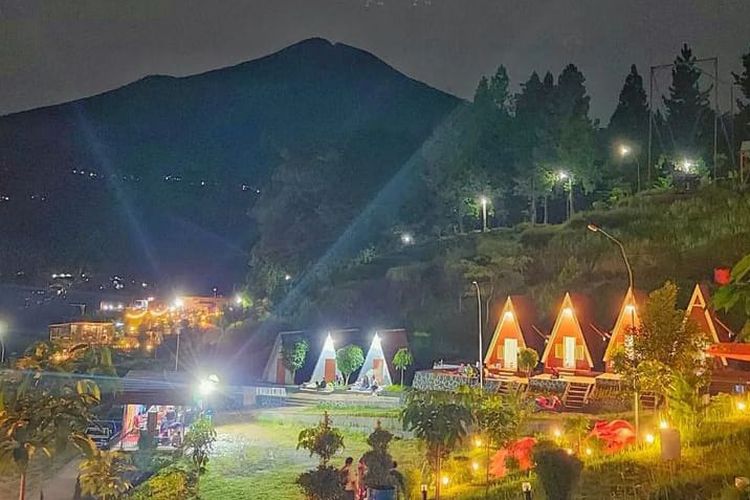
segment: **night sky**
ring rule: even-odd
[[[0,0],[0,114],[71,100],[115,88],[149,74],[185,75],[234,64],[262,56],[305,38],[319,36],[368,50],[413,78],[462,97],[470,97],[480,75],[491,73],[501,63],[506,65],[515,86],[534,69],[558,73],[565,63],[575,62],[587,77],[594,116],[607,120],[616,102],[617,94],[630,64],[634,62],[645,75],[650,64],[670,63],[684,41],[690,42],[697,57],[719,56],[721,77],[728,82],[730,69],[737,69],[741,53],[750,49],[750,1],[746,0],[371,0],[223,0],[219,1],[113,0]],[[722,106],[726,110],[729,90],[727,84],[721,86]],[[669,75],[665,75],[659,88],[665,92]]]

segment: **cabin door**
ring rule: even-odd
[[[517,368],[518,340],[516,339],[509,338],[504,340],[504,368],[509,369],[516,370]]]
[[[576,341],[575,337],[569,337],[565,336],[567,337],[563,337],[563,368],[575,368],[576,364]]]
[[[286,384],[286,370],[282,359],[277,359],[276,376],[276,384]]]
[[[326,359],[325,362],[324,374],[324,378],[325,382],[329,383],[330,382],[334,382],[336,377],[336,359]]]
[[[383,358],[377,358],[373,360],[373,371],[374,377],[380,387],[383,385]]]

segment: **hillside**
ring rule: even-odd
[[[531,227],[525,226],[428,240],[378,255],[367,262],[353,263],[338,271],[289,309],[295,312],[282,320],[289,329],[357,326],[367,329],[404,327],[413,332],[411,340],[420,362],[425,365],[437,357],[470,359],[474,352],[476,333],[476,299],[470,284],[473,279],[479,281],[490,317],[486,319],[485,332],[492,331],[501,303],[507,294],[527,294],[535,301],[538,313],[534,323],[543,331],[548,329],[565,291],[588,295],[592,302],[594,321],[604,330],[610,329],[627,284],[627,276],[618,248],[600,235],[587,231],[586,224],[594,222],[622,240],[633,264],[636,288],[649,292],[669,279],[680,285],[683,308],[696,281],[712,282],[714,267],[730,266],[750,250],[750,197],[724,188],[708,186],[693,194],[653,191],[629,198],[612,208],[579,213],[567,224]]]
[[[353,179],[376,189],[422,142],[441,118],[461,101],[407,77],[367,52],[321,39],[309,39],[257,60],[189,77],[151,76],[103,94],[77,101],[0,117],[0,196],[0,232],[4,235],[1,244],[0,281],[22,269],[29,274],[66,266],[100,270],[105,262],[111,272],[137,271],[149,279],[183,273],[185,268],[201,267],[213,280],[230,262],[241,274],[254,233],[247,213],[264,188],[270,174],[285,154],[313,146],[335,149],[357,174]]]

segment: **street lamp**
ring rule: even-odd
[[[5,347],[4,338],[3,338],[7,329],[4,323],[0,321],[0,364],[1,366],[4,362],[5,352]]]
[[[566,209],[567,215],[567,219],[571,218],[574,212],[573,201],[573,179],[572,175],[567,172],[561,169],[556,176],[558,181],[564,183],[567,181],[568,193],[567,205]]]
[[[623,159],[631,155],[633,151],[631,147],[625,144],[621,144],[619,147],[619,154]],[[640,164],[639,157],[636,153],[634,156],[637,168],[637,188],[636,192],[639,192],[641,189],[641,175],[640,173],[641,169]]]
[[[488,227],[487,226],[487,206],[489,202],[488,198],[484,196],[480,196],[480,202],[482,206],[482,232],[487,232]]]
[[[478,336],[479,338],[478,343],[479,363],[478,361],[479,375],[479,382],[480,390],[483,390],[483,348],[482,325],[481,300],[481,290],[476,280],[472,282],[476,290],[478,310]]]
[[[586,228],[595,233],[601,234],[608,239],[616,244],[620,250],[627,271],[628,277],[629,288],[634,295],[635,292],[633,275],[631,266],[623,245],[621,241],[614,237],[610,234],[593,223],[589,223]],[[634,391],[634,408],[635,430],[636,440],[640,436],[639,431],[639,392],[636,387]],[[631,323],[635,328],[635,309],[634,306],[631,310]]]

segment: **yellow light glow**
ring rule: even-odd
[[[560,438],[562,434],[559,428],[554,428],[552,432],[553,436],[556,438]]]
[[[475,447],[480,447],[482,446],[482,442],[481,438],[476,438],[475,437],[474,442]]]
[[[587,456],[591,456],[593,454],[593,450],[590,448],[586,448],[585,452]]]
[[[513,320],[513,316],[514,316],[512,311],[506,311],[504,314],[504,319],[509,321]]]
[[[629,304],[625,306],[625,312],[630,313],[634,312],[635,308],[634,305],[630,304]]]
[[[479,470],[479,464],[476,462],[472,462],[472,469],[475,471]]]
[[[655,441],[655,436],[651,433],[647,433],[644,438],[646,443],[649,444],[653,444]]]
[[[736,407],[738,411],[744,412],[747,408],[747,404],[743,401],[739,401],[736,403]]]
[[[566,450],[565,450],[568,455],[573,455],[574,452],[573,451],[571,448],[566,448]]]
[[[573,311],[571,307],[566,307],[563,309],[563,313],[567,316],[571,316],[573,313]]]
[[[669,428],[669,425],[667,421],[663,419],[659,421],[659,428],[661,429],[665,429]]]
[[[448,485],[449,483],[449,477],[444,475],[443,477],[442,475],[441,481],[443,485]]]

